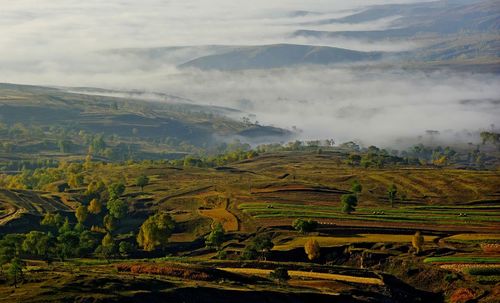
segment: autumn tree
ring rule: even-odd
[[[146,251],[152,251],[159,247],[164,248],[167,243],[169,238],[172,233],[175,226],[175,223],[169,214],[165,212],[160,212],[152,216],[151,216],[141,225],[137,239],[138,244]]]
[[[77,188],[82,186],[84,182],[84,176],[81,174],[79,174],[71,173],[68,179],[68,185],[72,188]]]
[[[80,224],[82,224],[84,223],[88,216],[88,210],[86,206],[82,205],[78,206],[75,212],[75,216],[77,220]]]
[[[350,214],[355,211],[355,209],[357,205],[358,200],[355,194],[347,194],[347,195],[343,195],[341,196],[342,212],[349,214]]]
[[[136,180],[136,185],[140,187],[142,192],[143,190],[144,192],[144,187],[148,185],[149,183],[149,177],[145,175],[140,175]]]
[[[420,231],[417,231],[413,237],[412,240],[412,246],[415,248],[417,256],[422,251],[422,247],[424,243],[424,238],[421,234]]]
[[[391,207],[394,207],[394,201],[396,200],[398,191],[397,186],[396,188],[395,184],[391,184],[387,191],[389,201],[391,205]]]
[[[309,239],[305,244],[304,246],[305,252],[307,255],[309,260],[311,260],[311,261],[316,259],[319,258],[320,254],[320,247],[318,242],[314,239]]]
[[[95,198],[91,200],[88,207],[88,211],[93,214],[99,214],[102,210],[102,202],[98,199]]]
[[[221,223],[218,223],[212,230],[209,235],[208,234],[205,238],[205,242],[206,246],[210,248],[214,248],[218,251],[220,250],[224,240],[224,235],[225,233],[223,227]]]

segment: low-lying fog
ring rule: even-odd
[[[417,136],[429,129],[449,133],[449,139],[456,139],[452,133],[490,128],[491,124],[500,124],[500,77],[496,75],[461,73],[448,71],[424,72],[354,66],[334,67],[293,67],[277,70],[261,70],[236,72],[181,70],[175,67],[183,59],[197,54],[195,49],[160,58],[125,55],[108,51],[125,48],[139,48],[196,45],[252,45],[282,43],[293,43],[342,47],[365,51],[401,51],[416,48],[421,44],[413,41],[381,42],[293,37],[292,32],[302,29],[326,30],[381,29],[390,27],[391,19],[382,19],[371,23],[314,25],[314,21],[344,16],[364,5],[413,2],[408,0],[346,1],[319,0],[253,1],[216,0],[212,1],[117,1],[78,1],[32,0],[6,1],[0,0],[0,82],[61,86],[84,86],[126,90],[141,90],[161,92],[191,99],[198,103],[233,107],[255,115],[260,124],[268,124],[291,129],[292,125],[302,130],[300,139],[334,138],[337,142],[358,139],[368,144],[387,144],[400,137]],[[460,137],[466,143],[470,138]]]

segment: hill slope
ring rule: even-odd
[[[243,47],[225,53],[205,56],[192,60],[180,65],[181,68],[193,67],[203,69],[236,70],[247,69],[256,69],[277,68],[298,65],[302,65],[319,64],[323,65],[373,60],[377,60],[382,57],[382,53],[378,52],[361,52],[338,48],[316,46],[285,44]]]

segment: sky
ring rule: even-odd
[[[500,123],[498,105],[486,101],[473,107],[463,104],[468,99],[492,100],[500,98],[498,90],[500,83],[498,76],[455,73],[444,71],[427,73],[396,70],[367,72],[356,68],[307,67],[267,71],[226,72],[177,69],[175,62],[110,55],[108,50],[176,46],[219,45],[255,45],[281,43],[291,43],[332,46],[367,51],[404,51],[420,47],[416,41],[374,42],[355,40],[330,40],[292,37],[291,33],[300,29],[327,30],[368,30],[389,28],[393,19],[382,19],[363,24],[332,24],[320,26],[304,25],[316,20],[346,16],[368,5],[416,2],[409,0],[255,0],[251,1],[233,0],[177,0],[173,1],[89,0],[0,0],[0,82],[60,86],[87,86],[128,90],[136,89],[163,92],[188,98],[200,103],[234,107],[256,115],[259,122],[287,128],[296,126],[303,130],[301,137],[305,139],[338,137],[344,140],[355,138],[371,143],[386,142],[400,136],[418,135],[428,129],[451,130],[475,130],[488,127],[491,123]],[[296,11],[308,11],[312,14],[296,15]]]

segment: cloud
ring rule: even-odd
[[[287,42],[345,47],[361,50],[376,50],[393,51],[406,50],[419,46],[411,41],[371,43],[357,40],[328,40],[290,36],[295,30],[304,29],[303,22],[342,16],[365,5],[416,1],[319,0],[253,1],[230,0],[198,1],[191,0],[163,1],[158,0],[134,1],[19,0],[15,1],[0,0],[0,82],[6,82],[61,86],[89,86],[127,90],[136,89],[163,92],[188,98],[204,104],[221,105],[239,108],[255,114],[260,122],[288,128],[295,126],[303,130],[300,138],[334,138],[341,141],[357,138],[373,144],[392,141],[399,137],[420,135],[428,129],[445,130],[475,130],[499,123],[500,111],[497,103],[483,100],[499,100],[500,77],[495,75],[481,75],[446,71],[430,72],[407,71],[372,67],[305,67],[274,70],[230,72],[187,70],[178,70],[174,65],[181,58],[201,55],[195,49],[181,50],[159,58],[105,53],[110,49],[192,45],[249,45]],[[356,25],[357,29],[390,27],[390,20],[379,20],[373,23]],[[327,26],[309,27],[315,30],[344,30],[355,25],[332,24]],[[297,10],[311,11],[319,14],[293,15]]]

